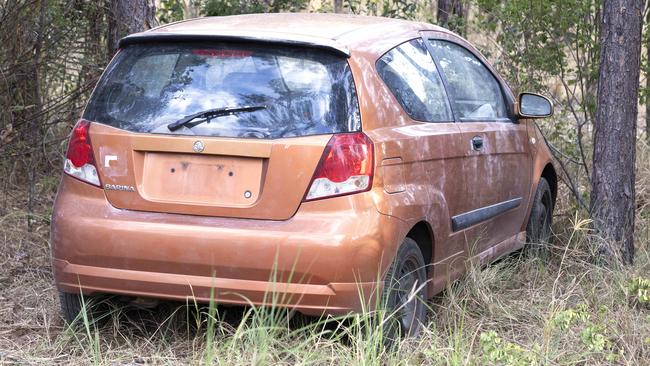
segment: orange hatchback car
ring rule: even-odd
[[[532,119],[551,116],[552,104],[542,96],[524,93],[517,97],[472,44],[444,29],[428,24],[374,17],[316,14],[267,14],[195,19],[167,25],[121,39],[120,49],[102,76],[80,120],[73,129],[53,213],[51,234],[52,264],[65,319],[71,322],[82,309],[80,295],[115,294],[134,299],[214,300],[221,304],[279,305],[310,315],[351,313],[380,301],[399,318],[402,333],[415,334],[426,315],[424,302],[462,274],[469,259],[486,263],[529,243],[548,240],[557,184],[550,153]]]

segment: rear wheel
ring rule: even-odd
[[[397,254],[386,275],[384,282],[383,299],[386,311],[385,333],[388,340],[393,340],[401,336],[418,336],[426,321],[427,278],[425,265],[422,253],[415,241],[406,237],[398,250]]]
[[[552,226],[553,203],[553,199],[550,187],[546,179],[541,177],[534,197],[533,204],[526,231],[527,241],[529,248],[538,250],[547,249],[548,245],[551,241],[552,237],[551,224]]]
[[[64,319],[67,324],[71,325],[75,323],[79,324],[83,324],[84,320],[82,312],[85,311],[89,323],[94,323],[108,313],[107,308],[106,310],[104,304],[98,303],[96,297],[84,296],[82,301],[82,295],[78,294],[70,293],[59,291],[59,296],[61,311]]]

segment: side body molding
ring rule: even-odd
[[[462,230],[484,221],[488,220],[500,214],[517,207],[521,204],[523,198],[520,197],[505,201],[492,205],[484,207],[464,213],[451,217],[452,227],[454,232]]]

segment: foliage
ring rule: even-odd
[[[628,290],[633,300],[639,304],[644,305],[650,307],[650,279],[640,277],[636,277],[629,282],[628,286]]]
[[[516,0],[505,2],[497,0],[478,0],[479,12],[479,21],[477,27],[489,30],[496,34],[500,62],[495,63],[514,85],[523,88],[544,89],[548,87],[548,77],[562,76],[569,86],[583,83],[592,86],[597,77],[598,61],[598,36],[600,3],[593,0],[574,0],[566,1],[556,0],[532,2],[523,0]],[[594,91],[584,89],[584,94]],[[593,99],[588,107],[593,108]]]
[[[611,347],[611,343],[603,333],[607,330],[604,326],[596,324],[588,324],[582,331],[580,334],[581,339],[584,345],[591,351],[599,351],[599,352]]]
[[[220,16],[241,14],[262,13],[272,13],[286,11],[297,11],[305,9],[309,3],[309,0],[271,0],[267,1],[263,0],[206,0],[203,9],[204,14],[208,16]]]
[[[590,178],[590,151],[588,147],[591,136],[585,132],[590,130],[595,118],[595,113],[599,58],[600,2],[595,0],[556,0],[531,2],[526,0],[501,1],[497,0],[476,0],[479,8],[475,32],[489,30],[488,34],[494,38],[494,44],[484,44],[484,48],[495,61],[495,66],[513,86],[521,91],[530,90],[543,92],[555,100],[557,116],[551,125],[543,129],[560,152],[556,156],[562,164],[562,177],[566,180],[571,180],[574,196],[583,208],[587,209],[585,194],[589,190]]]
[[[552,319],[552,323],[560,329],[565,330],[569,329],[571,325],[577,321],[585,322],[589,320],[590,315],[587,308],[586,304],[582,303],[575,308],[576,309],[572,308],[558,312]]]
[[[486,364],[495,365],[525,366],[537,363],[537,355],[540,351],[539,345],[535,345],[533,350],[529,351],[514,343],[508,342],[504,342],[495,331],[489,331],[480,334],[480,343],[483,354],[483,359]]]
[[[182,20],[184,17],[184,11],[183,7],[182,0],[160,0],[159,6],[156,11],[158,20],[161,24],[165,24]]]
[[[418,2],[405,0],[346,0],[345,2],[351,13],[367,15],[380,16],[403,19],[416,19],[418,7]]]
[[[5,184],[30,186],[25,209],[31,214],[41,198],[34,189],[41,178],[52,174],[51,166],[59,167],[63,144],[69,127],[75,122],[80,110],[106,61],[106,49],[100,40],[105,22],[103,3],[86,0],[49,2],[40,0],[17,0],[0,2],[0,92],[0,153],[3,158],[0,162],[0,172]],[[26,220],[30,229],[36,220],[29,214]]]
[[[603,316],[611,311],[608,307],[603,305],[595,312],[590,309],[586,303],[580,303],[574,308],[569,308],[556,313],[551,320],[551,324],[558,329],[563,332],[579,331],[579,337],[584,347],[590,352],[605,353],[605,358],[610,362],[615,360],[618,356],[614,351],[614,344],[609,338],[611,335],[611,331],[607,326]]]

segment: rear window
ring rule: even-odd
[[[120,52],[105,72],[92,96],[84,114],[85,119],[134,132],[234,137],[275,138],[358,131],[360,127],[358,104],[352,76],[346,59],[321,50],[233,44],[142,44],[128,46]],[[181,128],[171,132],[167,125],[187,116],[211,109],[259,107],[229,115],[195,119]]]

